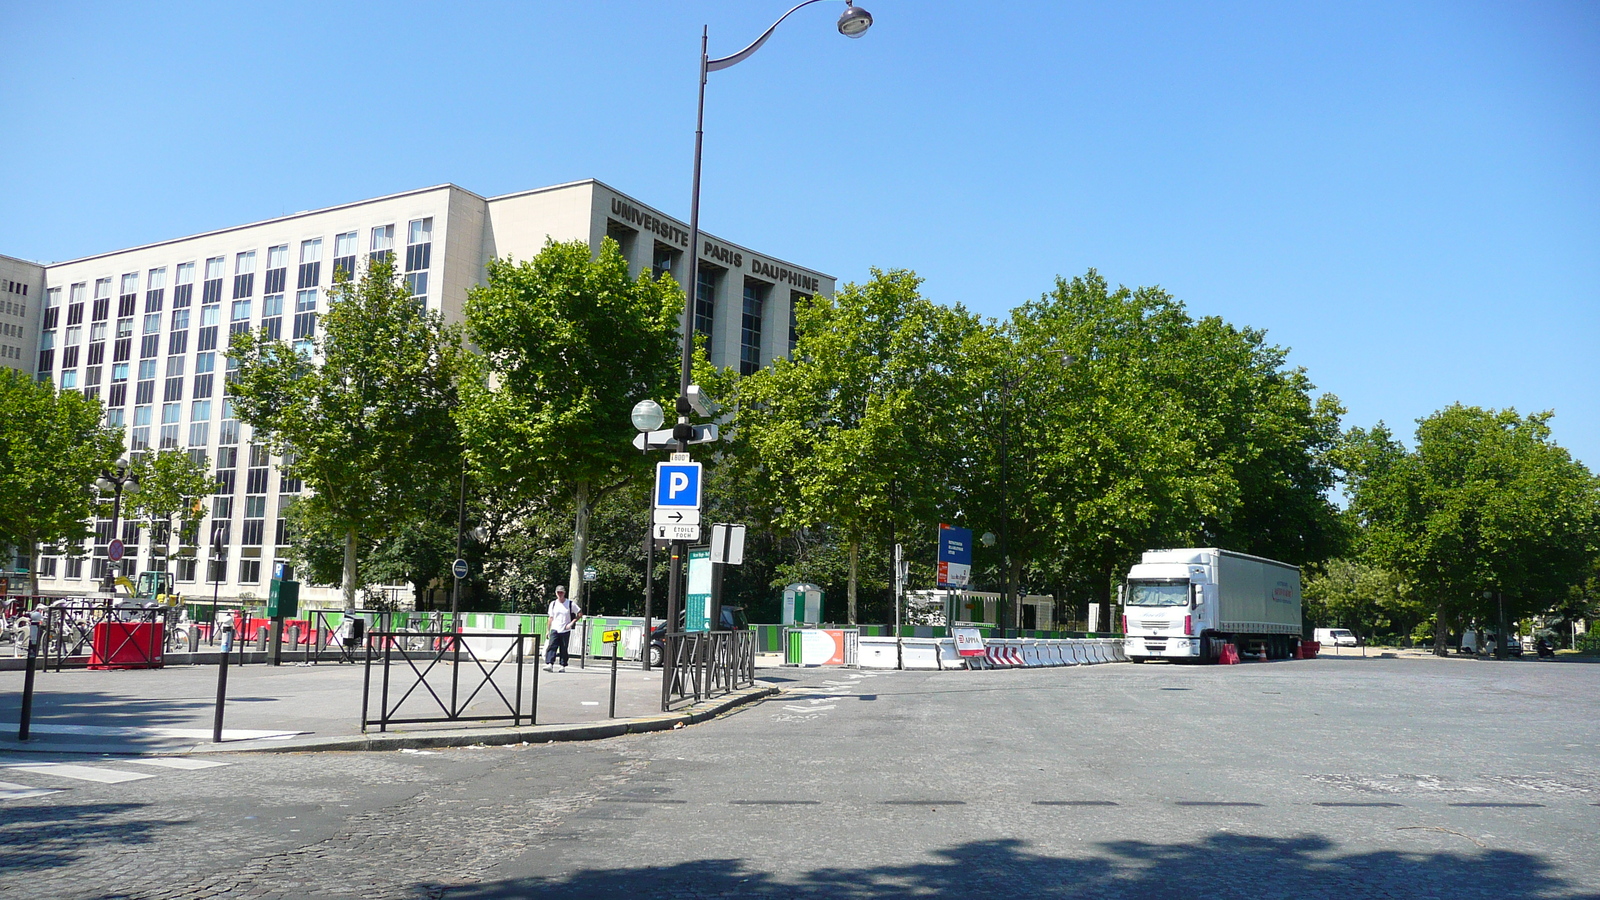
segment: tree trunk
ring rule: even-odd
[[[346,531],[343,564],[342,582],[343,602],[346,610],[354,610],[356,606],[357,574],[357,532],[354,528],[350,528]]]
[[[575,600],[582,596],[582,574],[586,563],[590,516],[589,482],[581,481],[576,484],[574,497],[575,513],[574,531],[567,590],[568,597]]]
[[[1436,622],[1433,653],[1437,656],[1447,657],[1449,652],[1447,644],[1451,620],[1448,616],[1445,602],[1441,600],[1438,605],[1436,612]]]
[[[26,544],[28,556],[29,582],[29,594],[36,597],[39,591],[38,584],[38,564],[39,554],[38,542],[30,535],[26,540]]]
[[[847,610],[848,618],[847,623],[852,626],[857,625],[857,588],[859,541],[852,540],[849,546],[849,573],[847,595]]]

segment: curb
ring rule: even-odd
[[[341,751],[389,751],[407,749],[421,749],[598,740],[630,734],[670,730],[708,721],[744,705],[780,693],[776,685],[750,688],[681,712],[592,723],[528,726],[520,728],[464,729],[418,733],[387,733],[334,737],[196,745],[187,750],[187,755],[202,755],[253,752],[287,753]]]

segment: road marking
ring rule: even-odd
[[[185,728],[32,724],[29,730],[42,734],[64,734],[131,737],[169,737],[210,741],[214,732],[208,728],[189,729]],[[226,741],[269,739],[285,739],[310,732],[235,729],[223,731],[223,736]],[[17,723],[0,723],[0,730],[17,728]]]
[[[231,765],[228,763],[215,761],[175,757],[157,757],[145,759],[128,759],[123,762],[181,770],[197,770]]]
[[[1117,802],[1101,800],[1035,800],[1032,804],[1042,806],[1087,807],[1115,807],[1119,805]]]
[[[836,705],[831,704],[823,706],[808,706],[786,705],[784,709],[797,712],[808,713],[824,711],[836,708]]]
[[[0,800],[12,800],[43,796],[60,792],[59,790],[51,789],[33,788],[23,785],[0,781]]]
[[[55,763],[25,763],[23,764],[7,764],[4,768],[33,772],[59,777],[107,784],[111,784],[156,777],[153,773],[132,772]]]

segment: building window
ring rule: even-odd
[[[797,310],[803,304],[811,300],[811,295],[792,290],[789,308],[788,341],[788,356],[793,358],[798,342],[798,321]]]
[[[693,326],[695,332],[706,336],[709,342],[712,336],[716,294],[721,271],[701,262],[697,271],[697,288],[695,301]]]
[[[744,284],[741,328],[740,373],[746,376],[752,375],[761,368],[761,349],[763,314],[766,298],[770,290],[770,284],[747,279]]]
[[[394,224],[372,227],[371,236],[369,258],[372,261],[388,260],[392,258],[394,244]]]
[[[249,330],[252,311],[252,304],[250,300],[245,299],[232,302],[230,325],[230,334],[238,334]]]
[[[202,295],[202,305],[219,304],[222,298],[225,257],[207,258],[205,265],[205,278]]]
[[[267,252],[267,267],[265,275],[264,293],[281,293],[286,289],[287,245],[280,245],[269,248]]]
[[[208,351],[217,349],[218,327],[220,316],[219,307],[211,306],[202,309],[197,350]]]
[[[92,317],[94,321],[102,321],[110,318],[111,284],[112,279],[108,277],[96,279],[95,285]]]
[[[261,564],[259,559],[240,559],[239,564],[239,584],[256,584],[260,582],[260,576]]]
[[[411,221],[408,226],[408,240],[405,263],[406,281],[412,297],[425,297],[428,289],[428,277],[427,272],[431,264],[432,217]]]
[[[264,337],[273,340],[281,339],[281,319],[283,304],[283,294],[269,294],[263,297],[261,332]]]
[[[606,235],[616,242],[623,257],[631,262],[638,235],[638,231],[617,221],[607,218]]]
[[[264,531],[264,520],[266,508],[266,497],[258,495],[246,495],[244,505],[244,517],[242,540],[242,546],[259,546],[263,543]]]
[[[317,287],[320,282],[320,266],[322,243],[321,238],[303,241],[300,248],[300,261],[297,287],[301,289]]]
[[[210,411],[211,404],[209,400],[195,400],[191,405],[189,447],[203,447],[208,444]]]
[[[357,232],[343,233],[335,236],[335,243],[333,265],[333,276],[337,281],[341,272],[348,278],[353,280],[356,276],[355,267],[355,262],[357,251]]]
[[[43,329],[53,329],[58,327],[59,310],[61,303],[61,288],[47,288],[44,321],[42,325]]]
[[[163,309],[166,280],[166,267],[150,269],[147,274],[147,287],[145,301],[145,312],[159,312]]]
[[[137,310],[138,273],[127,273],[121,276],[121,288],[119,296],[119,316],[133,316]]]
[[[652,263],[652,277],[658,280],[664,275],[673,274],[676,268],[680,254],[678,250],[666,244],[655,242]]]
[[[152,409],[149,405],[136,406],[134,412],[134,427],[132,433],[131,449],[136,450],[148,449]]]
[[[310,340],[315,334],[317,299],[317,290],[301,290],[297,294],[296,307],[292,335],[295,340]]]
[[[233,290],[233,300],[253,296],[253,287],[254,269],[256,258],[256,254],[254,250],[236,253],[235,276]]]
[[[177,265],[173,299],[173,309],[185,308],[190,305],[192,298],[193,283],[195,279],[195,264],[191,262]]]

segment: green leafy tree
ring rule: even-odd
[[[97,497],[91,484],[100,473],[111,466],[122,450],[121,429],[103,426],[101,404],[74,391],[57,392],[49,382],[39,382],[15,370],[0,367],[0,544],[18,547],[28,560],[30,593],[38,594],[37,562],[40,545],[81,542],[90,535],[89,523]]]
[[[557,497],[569,498],[573,521],[567,580],[569,592],[576,597],[588,552],[589,520],[595,505],[647,471],[647,462],[631,443],[634,432],[627,413],[638,400],[675,395],[682,292],[670,278],[629,277],[628,263],[613,240],[606,239],[596,255],[585,242],[550,243],[531,261],[491,260],[486,283],[470,291],[466,304],[467,334],[481,353],[471,358],[471,377],[464,379],[457,417],[471,465],[481,484],[512,506],[534,502],[560,508]]]
[[[1427,604],[1414,597],[1402,579],[1395,572],[1355,559],[1340,558],[1331,560],[1308,573],[1303,590],[1307,619],[1316,627],[1344,627],[1369,640],[1384,638],[1403,638],[1409,636],[1430,612]]]
[[[962,309],[938,306],[920,295],[921,279],[908,270],[874,271],[868,284],[848,284],[832,297],[817,297],[797,310],[798,343],[794,360],[777,359],[772,366],[743,380],[737,394],[734,437],[746,471],[745,484],[774,500],[773,525],[784,531],[827,525],[848,550],[847,622],[857,623],[861,545],[870,540],[891,544],[895,537],[923,531],[929,541],[942,514],[956,521],[961,517],[952,485],[964,438],[954,417],[969,404],[957,363],[963,346],[984,330],[978,318]]]
[[[1451,623],[1496,618],[1500,599],[1512,620],[1556,605],[1589,574],[1600,547],[1600,481],[1551,439],[1549,412],[1521,416],[1513,410],[1492,410],[1456,404],[1418,421],[1415,449],[1405,449],[1382,424],[1370,430],[1352,429],[1343,451],[1350,474],[1350,507],[1364,527],[1370,557],[1399,573],[1436,608],[1435,652],[1442,655]]]
[[[296,503],[298,516],[319,521],[342,537],[341,582],[345,607],[355,607],[363,536],[382,536],[453,489],[459,476],[461,445],[451,412],[457,401],[456,385],[462,358],[459,331],[415,300],[389,260],[377,259],[354,282],[342,274],[337,277],[315,339],[297,344],[248,333],[235,336],[228,356],[240,364],[228,386],[239,418],[254,427],[257,438],[286,460],[285,473],[303,479],[310,493]]]
[[[132,472],[140,487],[139,492],[128,498],[128,515],[151,532],[152,555],[159,553],[169,560],[174,554],[169,548],[175,523],[180,534],[195,528],[205,515],[203,501],[216,487],[206,464],[191,457],[188,451],[169,449],[139,455],[135,458]]]

